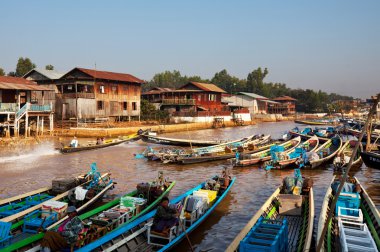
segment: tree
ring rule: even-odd
[[[54,70],[54,66],[50,64],[48,65],[46,65],[45,68],[47,70]]]
[[[17,64],[16,69],[15,75],[18,77],[22,77],[23,76],[31,70],[35,68],[37,66],[33,63],[32,63],[30,59],[26,57],[27,58],[24,58],[20,57]]]
[[[0,70],[0,76],[5,76],[5,72],[1,67]]]
[[[247,81],[247,88],[249,92],[252,92],[260,95],[267,96],[269,95],[268,91],[265,88],[264,83],[263,81],[266,76],[268,73],[268,71],[266,67],[263,72],[260,66],[258,69],[254,70],[250,73],[248,74]]]

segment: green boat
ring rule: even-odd
[[[140,183],[137,187],[138,189],[131,192],[90,211],[79,215],[80,219],[91,227],[85,232],[81,233],[80,238],[75,245],[75,248],[79,248],[100,238],[109,232],[118,229],[139,217],[147,213],[157,206],[163,197],[168,196],[169,192],[175,186],[175,181],[169,183],[162,179],[162,173],[161,177],[149,183]],[[21,240],[16,237],[13,238],[10,245],[0,250],[0,252],[16,251],[25,251],[31,249],[31,251],[39,251],[40,247],[39,243],[44,236],[43,232],[31,235]],[[56,230],[63,221],[64,219],[63,219],[46,228],[48,230]],[[156,194],[152,192],[153,189],[157,189]],[[148,188],[149,190],[144,192],[143,188]],[[124,214],[117,215],[118,212]]]

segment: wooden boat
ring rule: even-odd
[[[345,143],[338,152],[333,162],[334,167],[338,169],[347,167],[348,164],[355,146],[358,142],[354,140],[350,140]],[[352,167],[357,167],[361,166],[362,162],[362,160],[359,152],[357,152],[357,153],[354,160],[352,164]]]
[[[0,219],[0,221],[5,222],[13,222],[12,230],[19,227],[23,222],[23,220],[26,215],[31,213],[42,208],[42,207],[46,202],[51,201],[69,202],[79,207],[78,211],[83,209],[93,203],[98,199],[102,197],[106,192],[114,187],[114,182],[110,178],[110,173],[105,173],[101,175],[99,174],[87,180],[82,184],[71,189],[67,191],[57,195],[49,200],[40,202],[38,201],[33,205],[22,211],[12,215]],[[86,196],[83,200],[76,200],[76,189],[81,188],[88,190],[92,189],[91,195]]]
[[[307,120],[294,120],[295,123],[311,125],[329,125],[336,124],[336,121],[326,120],[311,120],[313,121]]]
[[[274,164],[274,168],[283,169],[293,165],[296,165],[297,162],[304,162],[300,160],[300,154],[303,160],[307,159],[304,157],[308,151],[309,152],[315,151],[319,144],[319,139],[317,136],[313,136],[304,142],[299,145],[296,149],[286,155],[282,155],[286,158],[280,159]]]
[[[345,212],[342,210],[347,210],[347,216],[341,214],[339,218],[336,211],[342,203],[338,203],[337,208],[333,210],[333,216],[332,220],[328,225],[327,234],[322,238],[324,242],[322,247],[322,251],[344,251],[345,244],[350,251],[375,251],[380,250],[380,240],[379,236],[380,232],[380,215],[375,205],[366,191],[361,185],[359,181],[356,177],[350,177],[347,182],[351,183],[354,185],[347,184],[346,188],[351,189],[351,192],[341,193],[339,198],[352,196],[350,203],[349,209],[345,208],[341,208],[340,213]],[[324,198],[318,222],[317,237],[317,242],[321,239],[322,231],[327,219],[335,192],[332,187],[337,188],[339,179],[334,176]],[[350,236],[351,241],[347,241],[342,234],[347,235],[350,231],[350,229],[346,229],[351,222],[352,229],[356,227],[358,232],[353,231]],[[359,192],[360,198],[351,193],[356,186],[360,186],[361,192]],[[366,235],[358,230],[369,230]],[[373,245],[370,238],[371,237],[375,244],[375,249],[371,248]],[[350,213],[356,213],[358,218],[353,217]],[[360,202],[356,207],[357,199]],[[354,209],[349,212],[348,211],[350,209]],[[360,234],[360,238],[356,236]]]
[[[380,151],[376,151],[372,150],[373,151],[364,151],[360,153],[360,155],[364,162],[367,167],[376,168],[376,169],[380,169]]]
[[[310,138],[315,135],[314,134],[313,130],[311,127],[307,127],[302,130],[297,127],[296,127],[289,131],[289,134],[294,137],[300,136],[303,140],[306,140]],[[319,137],[319,142],[325,142],[329,140],[329,138],[323,137]]]
[[[227,195],[235,181],[234,177],[230,182],[227,188],[223,189],[221,188],[217,193],[216,198],[209,203],[207,203],[207,199],[201,197],[206,200],[202,205],[204,208],[200,209],[196,209],[190,213],[191,219],[186,218],[190,215],[184,213],[184,210],[181,211],[181,215],[180,217],[181,223],[178,228],[175,225],[170,232],[170,236],[161,235],[156,233],[150,232],[150,228],[152,225],[152,219],[155,214],[155,210],[118,229],[114,230],[96,241],[78,250],[78,252],[91,251],[113,251],[117,250],[124,251],[166,251],[172,248],[182,240],[205,220],[216,208],[225,197]],[[204,182],[180,196],[170,201],[171,204],[179,206],[182,201],[186,205],[191,196],[200,194],[199,190],[203,188],[208,184]],[[214,181],[218,179],[218,177],[213,177]]]
[[[121,137],[114,139],[107,139],[102,143],[104,144],[97,144],[96,141],[92,141],[85,145],[77,146],[79,147],[63,146],[63,147],[59,149],[61,153],[70,153],[82,151],[91,150],[117,145],[122,143],[131,141],[135,141],[139,139],[141,135],[140,135],[136,133],[130,135]]]
[[[313,188],[303,190],[302,195],[284,194],[284,187],[280,185],[261,207],[249,221],[246,225],[235,238],[226,250],[227,252],[242,251],[310,251],[313,230],[314,210]],[[273,241],[273,228],[277,228],[278,224],[284,224],[286,219],[286,224],[282,232],[277,237],[281,239]],[[262,228],[267,228],[265,232],[269,235],[257,232]],[[302,204],[302,207],[298,206],[298,204]]]
[[[238,147],[233,146],[226,148],[222,152],[210,153],[199,154],[196,152],[189,154],[180,154],[178,158],[176,158],[176,162],[183,164],[189,164],[205,162],[223,160],[229,159],[235,157],[237,150],[239,153],[250,154],[270,148],[270,147],[276,143],[271,143],[267,144],[270,139],[270,135],[266,135],[258,138],[252,141],[244,143],[242,146],[236,146]]]
[[[239,159],[232,159],[233,166],[236,167],[240,167],[253,165],[270,160],[271,160],[271,150],[269,149],[267,150],[261,151],[253,154],[243,155],[240,156]],[[301,137],[297,137],[283,143],[277,146],[284,147],[285,151],[285,153],[288,153],[292,151],[299,145],[301,141]],[[270,147],[274,149],[275,146]]]
[[[82,221],[90,226],[89,230],[96,230],[96,232],[90,232],[82,235],[75,245],[75,249],[82,247],[100,238],[113,230],[120,228],[135,220],[154,209],[159,203],[163,197],[167,197],[175,184],[175,181],[171,182],[163,181],[160,180],[160,173],[158,179],[144,185],[149,185],[149,192],[154,192],[153,194],[142,192],[139,188],[140,183],[137,187],[138,189],[126,194],[88,212],[84,213],[79,216]],[[44,233],[37,233],[21,241],[16,241],[6,248],[10,251],[17,250],[25,250],[38,251],[41,249],[40,245],[35,245],[44,237]],[[133,199],[137,202],[135,210],[133,207],[125,207],[123,204],[131,202]],[[48,227],[47,230],[56,230],[63,220]],[[120,216],[115,217],[115,213],[121,212]],[[162,187],[160,189],[157,194],[156,187]],[[141,203],[145,201],[145,205]],[[127,209],[131,211],[126,211]]]
[[[141,134],[141,139],[146,142],[164,145],[187,146],[185,147],[194,146],[208,146],[217,145],[225,142],[227,141],[219,140],[206,140],[182,139],[163,137],[154,136],[147,134]]]
[[[306,167],[313,168],[315,168],[323,164],[328,162],[335,157],[335,156],[338,152],[342,146],[342,140],[340,136],[336,134],[336,136],[330,139],[326,142],[318,147],[314,152],[310,152],[308,156],[308,162],[306,163]]]

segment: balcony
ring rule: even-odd
[[[195,99],[162,99],[162,105],[195,105]]]
[[[18,104],[16,103],[0,103],[0,112],[14,112],[18,111],[19,107],[18,109]]]
[[[91,99],[95,99],[95,94],[93,93],[64,93],[62,94],[57,94],[56,93],[57,97],[64,99],[73,99],[78,98]]]

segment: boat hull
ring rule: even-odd
[[[375,168],[376,169],[380,169],[380,153],[370,152],[361,152],[360,154],[363,161],[367,167]]]

